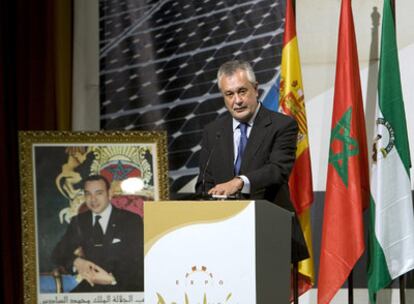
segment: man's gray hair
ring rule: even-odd
[[[221,65],[218,71],[217,76],[217,82],[220,90],[220,79],[224,76],[230,76],[237,72],[238,70],[242,70],[246,72],[247,78],[254,86],[256,83],[256,78],[253,69],[250,64],[246,61],[236,60],[230,60],[232,61],[228,61]]]

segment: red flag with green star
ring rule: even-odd
[[[339,289],[343,285],[357,261],[361,256],[364,250],[363,217],[363,210],[368,206],[369,198],[369,180],[365,123],[362,100],[357,50],[351,4],[351,0],[342,0],[338,44],[335,86],[331,136],[330,140],[329,157],[322,237],[318,285],[318,304],[329,303]]]

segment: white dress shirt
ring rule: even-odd
[[[95,223],[95,216],[100,214],[101,218],[99,221],[99,225],[100,223],[103,232],[105,235],[109,221],[110,215],[111,215],[112,207],[111,203],[109,203],[106,209],[99,214],[93,213],[92,214],[92,225],[96,224]]]
[[[234,152],[234,163],[236,162],[238,154],[238,148],[240,140],[241,134],[240,127],[239,129],[240,122],[233,118],[233,130]],[[261,106],[261,103],[258,103],[258,105],[254,114],[251,118],[247,123],[248,127],[247,128],[247,138],[249,138],[255,120],[259,110]],[[250,183],[249,179],[245,176],[241,175],[237,177],[239,177],[243,180],[244,184],[242,189],[241,190],[242,193],[249,194],[250,192]]]

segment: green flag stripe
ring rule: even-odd
[[[391,125],[394,131],[395,137],[395,145],[406,170],[408,175],[410,174],[409,170],[411,165],[404,107],[401,84],[398,57],[398,53],[393,18],[389,1],[387,0],[384,4],[381,51],[378,89],[379,87],[379,105],[384,117]]]
[[[368,252],[369,256],[368,258],[369,262],[368,267],[368,284],[370,303],[376,303],[376,292],[383,288],[387,286],[391,283],[392,279],[389,272],[383,250],[378,241],[375,234],[375,215],[376,217],[375,208],[376,208],[374,200],[371,195],[370,202],[370,214],[369,229]]]

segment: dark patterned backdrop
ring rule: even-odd
[[[175,0],[100,0],[100,56],[101,128],[111,130],[117,129],[132,130],[167,130],[169,143],[169,162],[171,189],[174,194],[198,174],[198,161],[202,131],[205,124],[215,119],[226,111],[215,81],[217,69],[226,60],[237,58],[250,61],[254,68],[260,84],[261,101],[268,107],[276,109],[278,96],[278,81],[284,21],[285,0],[199,0],[195,1]],[[315,192],[315,201],[311,211],[315,268],[317,272],[319,264],[324,192]],[[354,269],[354,288],[366,288],[366,252]],[[407,284],[411,289],[414,285],[414,271],[406,275]],[[365,227],[369,218],[365,213]],[[399,284],[394,281],[393,288]]]
[[[253,65],[259,82],[262,99],[267,95],[276,81],[279,70],[283,31],[284,0],[257,0],[253,1],[237,0],[210,0],[190,1],[168,0],[160,1],[100,0],[100,80],[101,128],[111,130],[119,129],[130,130],[168,130],[169,167],[171,191],[175,193],[198,174],[198,161],[203,126],[226,111],[215,80],[218,67],[225,61],[236,58],[247,60]]]

